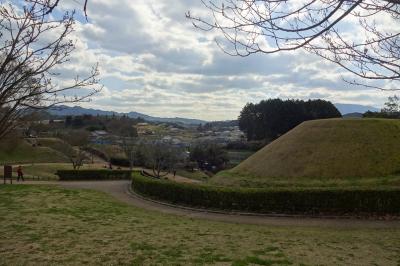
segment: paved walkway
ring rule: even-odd
[[[127,180],[122,181],[87,181],[65,182],[27,181],[26,184],[54,184],[59,185],[65,188],[74,189],[91,189],[104,192],[109,194],[120,201],[143,209],[169,214],[183,216],[191,218],[234,223],[280,226],[314,226],[323,227],[346,228],[400,228],[400,220],[385,221],[377,220],[366,220],[350,218],[321,218],[299,217],[280,217],[249,215],[243,215],[223,213],[218,213],[188,209],[170,206],[147,200],[130,192],[129,188],[131,182]]]

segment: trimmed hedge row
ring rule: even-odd
[[[350,188],[346,189],[336,188],[310,188],[306,189],[300,188],[270,189],[236,189],[221,187],[211,187],[203,185],[183,184],[165,180],[160,180],[142,176],[138,173],[134,173],[132,185],[134,191],[142,195],[155,199],[181,205],[213,209],[241,211],[264,213],[270,213],[333,214],[337,215],[344,214],[400,214],[400,188],[386,189],[368,189]]]
[[[128,170],[110,170],[108,169],[88,170],[58,170],[55,174],[59,176],[59,180],[63,181],[82,180],[118,180],[125,179],[129,180],[132,176],[132,171]]]

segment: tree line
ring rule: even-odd
[[[388,98],[387,102],[384,103],[384,107],[378,112],[367,111],[367,112],[363,114],[363,117],[368,118],[379,118],[396,119],[400,119],[400,97],[396,95],[389,97]]]
[[[331,102],[323,100],[307,100],[309,101],[297,100],[267,99],[269,100],[263,100],[257,104],[251,103],[247,103],[242,110],[238,119],[240,129],[245,132],[248,140],[262,140],[271,141],[286,133],[287,132],[304,121],[316,119],[334,118],[341,117],[341,113],[337,109]]]

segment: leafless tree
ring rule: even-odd
[[[389,97],[387,102],[385,102],[384,107],[381,111],[382,113],[391,114],[395,114],[399,115],[400,113],[400,98],[396,95]]]
[[[75,48],[75,44],[70,38],[74,23],[74,11],[61,14],[53,14],[58,1],[44,0],[26,0],[17,5],[0,3],[0,139],[4,137],[7,133],[18,125],[18,121],[29,111],[47,108],[62,103],[68,103],[84,101],[101,89],[97,78],[99,74],[97,65],[92,67],[91,72],[84,77],[76,76],[72,81],[54,82],[55,77],[61,80],[57,68],[68,61]]]
[[[132,120],[125,116],[121,117],[114,117],[108,124],[107,122],[107,127],[112,134],[119,136],[120,142],[120,146],[124,152],[129,162],[130,170],[132,170],[134,165],[134,158],[135,150],[137,145],[138,135],[137,131],[133,124]]]
[[[129,162],[130,171],[131,169],[132,171],[134,164],[134,156],[137,139],[137,137],[133,136],[124,136],[120,138],[122,139],[122,141],[121,146]]]
[[[55,0],[53,1],[45,1],[46,4],[48,8],[46,13],[48,14],[52,13],[55,8],[59,5],[60,1],[61,0]],[[83,3],[83,10],[86,18],[87,20],[87,8],[88,0],[85,0]],[[33,0],[28,0],[31,1]]]
[[[89,141],[89,133],[84,130],[72,130],[63,133],[63,134],[59,135],[63,142],[63,145],[58,146],[57,150],[64,154],[69,160],[72,164],[74,170],[79,170],[83,164],[85,160],[89,158],[87,152],[85,151]]]
[[[189,12],[185,15],[191,19],[195,27],[207,31],[216,30],[221,32],[224,38],[216,42],[228,55],[245,56],[256,53],[263,53],[267,54],[295,50],[302,48],[339,65],[356,76],[355,80],[345,80],[356,85],[364,85],[377,88],[375,85],[366,85],[366,80],[382,81],[400,81],[400,0],[255,0],[201,0],[204,6],[209,9],[212,15],[210,19],[196,16]]]
[[[159,142],[157,142],[150,145],[148,145],[149,149],[149,154],[148,154],[150,162],[152,166],[153,175],[158,178],[164,177],[168,175],[172,170],[179,160],[178,154],[180,153],[179,149],[171,146],[171,145]]]

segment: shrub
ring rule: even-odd
[[[361,214],[365,213],[374,214],[400,214],[400,189],[368,189],[350,188],[346,189],[334,188],[320,188],[316,189],[312,188],[304,189],[297,188],[273,189],[253,189],[247,188],[235,189],[223,187],[212,187],[203,185],[185,184],[164,180],[160,180],[142,176],[138,173],[133,174],[133,189],[138,193],[149,197],[155,199],[183,205],[205,208],[266,213],[338,214]]]
[[[59,180],[64,181],[69,181],[76,180],[74,181],[85,180],[114,180],[131,179],[132,171],[126,170],[116,170],[100,169],[98,170],[58,170],[55,174],[59,176]]]
[[[130,163],[128,159],[127,158],[117,157],[110,157],[110,163],[113,165],[125,167],[129,167],[130,165]]]

